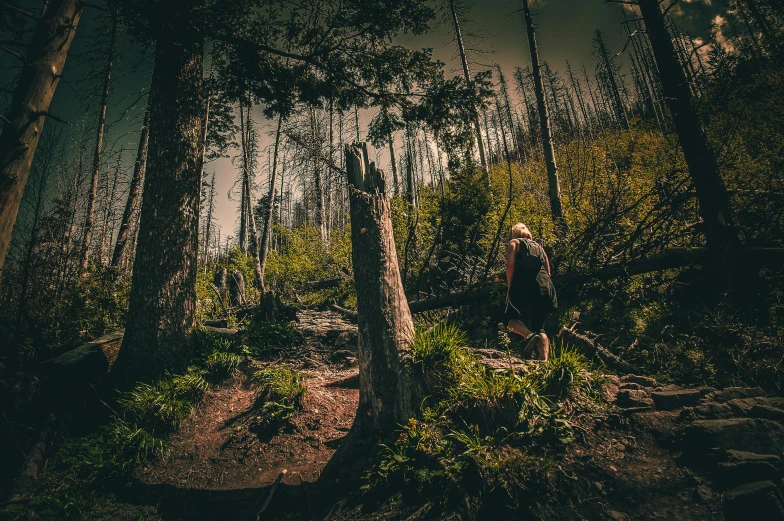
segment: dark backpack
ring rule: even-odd
[[[516,269],[521,271],[535,274],[543,267],[542,250],[539,244],[529,239],[518,239],[519,249],[516,255],[515,262]]]

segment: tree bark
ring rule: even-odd
[[[92,176],[85,221],[84,232],[82,244],[80,265],[81,275],[85,276],[89,264],[90,250],[95,214],[95,205],[100,172],[100,162],[102,153],[108,100],[110,91],[111,77],[116,41],[118,22],[119,18],[115,12],[103,83],[101,103],[99,109],[96,136],[96,140],[91,171]]]
[[[195,289],[198,254],[198,225],[201,182],[203,105],[202,92],[203,56],[204,39],[184,32],[181,28],[183,10],[187,14],[191,7],[163,4],[161,8],[164,28],[156,44],[154,69],[150,97],[149,157],[144,186],[144,194],[125,335],[114,370],[119,385],[126,388],[138,380],[149,381],[168,371],[182,370],[190,361],[193,347],[191,333],[195,323],[196,295]]]
[[[541,71],[536,40],[536,36],[528,0],[522,0],[522,4],[527,32],[529,47],[532,63],[532,68],[543,149],[544,156],[547,169],[551,214],[555,224],[557,234],[562,237],[567,230],[562,207],[560,185],[547,103],[545,97],[544,86]]]
[[[29,176],[31,166],[51,101],[59,81],[73,37],[81,16],[84,4],[79,0],[52,0],[51,4],[45,9],[29,45],[29,50],[17,84],[15,88],[0,138],[0,271],[2,271],[9,247],[23,192]]]
[[[412,370],[408,345],[414,330],[413,322],[399,272],[385,180],[383,175],[368,158],[367,145],[346,145],[345,153],[349,192],[352,235],[352,256],[357,299],[359,340],[358,351],[360,370],[360,398],[355,428],[362,432],[388,435],[413,416],[420,402],[421,392]]]
[[[721,176],[715,155],[709,144],[690,92],[687,80],[676,56],[672,41],[666,29],[663,16],[657,0],[639,0],[639,5],[656,62],[665,96],[696,192],[705,226],[705,234],[711,268],[717,283],[730,287],[741,244],[735,225],[728,193]]]
[[[111,265],[115,267],[119,265],[126,247],[130,233],[130,224],[133,216],[137,208],[142,187],[142,182],[147,160],[147,156],[149,136],[149,107],[145,111],[144,119],[139,142],[132,180],[129,188],[129,192],[113,254]]]

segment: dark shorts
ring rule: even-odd
[[[545,321],[552,308],[551,304],[543,299],[541,302],[532,302],[522,303],[511,300],[508,305],[504,314],[504,324],[508,326],[510,320],[517,320],[526,325],[529,330],[536,332],[543,330]]]

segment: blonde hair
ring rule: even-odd
[[[528,239],[532,239],[532,235],[529,229],[526,224],[519,222],[512,227],[511,234],[512,239],[524,238]]]

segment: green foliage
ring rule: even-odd
[[[304,398],[307,392],[307,388],[304,384],[304,376],[285,367],[278,366],[260,369],[253,374],[252,381],[256,387],[258,396],[256,405],[259,409],[258,422],[264,426],[276,426],[282,424],[296,413],[302,407]]]
[[[253,356],[260,356],[271,352],[278,349],[285,349],[295,346],[300,340],[300,335],[295,328],[290,322],[274,321],[253,321],[245,328],[243,332],[248,348],[248,352]]]
[[[240,364],[244,361],[244,357],[238,354],[218,350],[214,350],[207,358],[205,362],[208,373],[213,380],[220,381],[226,379],[234,375],[237,371]]]
[[[591,384],[588,375],[588,364],[582,354],[566,345],[552,345],[548,360],[540,364],[530,375],[533,385],[539,393],[556,400],[560,401],[572,392],[579,392]]]
[[[144,383],[137,384],[134,389],[126,393],[118,401],[126,416],[133,421],[158,432],[168,432],[175,429],[183,419],[191,413],[193,406],[190,401],[180,397],[171,380],[167,379],[150,384]]]

